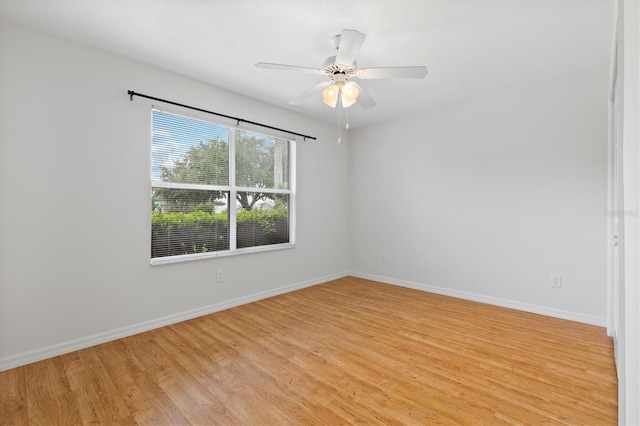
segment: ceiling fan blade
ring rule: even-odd
[[[289,103],[292,105],[300,105],[315,94],[320,92],[331,84],[331,82],[327,81],[323,82],[317,84],[290,101]]]
[[[259,62],[254,65],[258,68],[271,69],[279,70],[294,71],[314,74],[325,75],[324,70],[312,68],[281,64],[263,62]]]
[[[344,29],[341,34],[338,47],[338,51],[335,62],[344,65],[349,65],[353,64],[354,60],[362,45],[366,36],[363,33],[353,30]]]
[[[405,78],[424,78],[428,72],[426,66],[406,66],[404,67],[386,67],[362,69],[357,69],[355,76],[361,79],[382,79]]]
[[[371,108],[377,105],[376,101],[359,85],[352,81],[348,82],[353,85],[357,88],[359,92],[356,101],[359,105],[365,109]]]

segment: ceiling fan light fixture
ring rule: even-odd
[[[335,108],[337,104],[338,98],[339,93],[340,95],[340,86],[336,84],[332,84],[323,90],[323,103],[333,108]]]
[[[359,92],[358,88],[352,83],[346,83],[341,89],[341,98],[342,106],[346,108],[352,105],[356,102]]]

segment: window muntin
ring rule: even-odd
[[[292,142],[278,137],[238,129],[153,109],[152,114],[151,168],[152,212],[151,258],[153,263],[199,258],[293,245],[292,236],[291,204],[293,199],[290,184]]]

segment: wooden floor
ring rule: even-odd
[[[617,423],[617,386],[611,341],[602,328],[471,302],[354,278],[345,278],[112,342],[0,373],[1,423],[13,425],[132,424],[150,425],[227,424],[261,425],[362,423],[367,424],[576,424],[601,425]]]

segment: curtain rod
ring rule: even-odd
[[[179,103],[143,94],[130,90],[127,91],[131,101],[133,101],[133,97],[137,96],[161,102],[181,107],[222,117],[236,121],[238,126],[242,122],[278,131],[297,136],[303,137],[303,140],[309,139],[316,140],[316,137],[306,135],[271,126],[260,123],[247,120],[240,118],[227,115]]]

